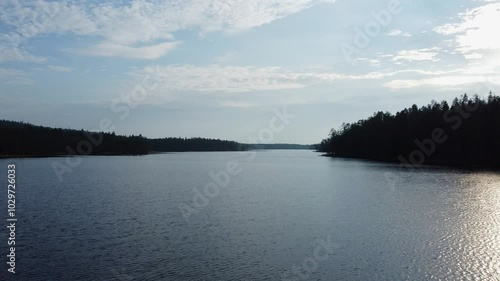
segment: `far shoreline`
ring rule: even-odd
[[[138,156],[149,155],[147,154],[90,154],[86,155],[72,154],[47,154],[35,155],[31,154],[21,155],[12,155],[6,154],[4,155],[0,154],[0,159],[22,159],[26,158],[30,159],[43,158],[57,158],[71,156],[69,157],[78,156],[82,157],[89,156]],[[150,153],[153,154],[155,153]]]
[[[175,151],[152,151],[145,154],[119,154],[111,153],[89,154],[85,155],[75,154],[42,154],[38,155],[34,154],[0,154],[0,159],[25,159],[48,158],[75,157],[80,156],[80,157],[97,156],[109,156],[113,157],[120,156],[142,156],[160,154],[185,153],[192,153],[201,152],[205,153],[210,152],[232,152],[255,151],[261,151],[284,150],[294,151],[301,150],[305,150],[317,152],[311,149],[288,149],[284,148],[278,149],[266,149],[258,148],[260,149],[240,150],[197,150]]]

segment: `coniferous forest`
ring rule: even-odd
[[[199,151],[235,151],[244,150],[247,148],[246,145],[237,142],[217,139],[193,138],[185,139],[187,138],[164,138],[162,139],[152,139],[148,140],[148,143],[150,150],[158,152],[176,152]]]
[[[439,164],[469,166],[499,166],[500,152],[500,98],[490,93],[486,100],[476,95],[470,99],[466,94],[454,99],[450,106],[446,101],[439,102],[433,101],[426,106],[419,107],[415,105],[393,114],[386,112],[376,112],[369,118],[353,123],[343,124],[338,130],[332,129],[329,137],[321,142],[317,147],[319,151],[324,152],[331,156],[368,159],[380,161],[392,161],[407,164]]]
[[[17,122],[4,120],[0,120],[0,156],[43,156],[77,154],[96,155],[141,155],[153,152],[203,151],[230,151],[247,149],[247,146],[236,142],[211,139],[195,138],[190,139],[178,138],[148,139],[141,136],[119,136],[114,133],[104,132],[91,132],[79,130],[43,127],[21,122]]]
[[[270,149],[277,149],[296,150],[312,150],[316,148],[314,147],[316,146],[312,145],[292,144],[280,143],[276,144],[249,144],[249,146],[253,149],[265,150]]]

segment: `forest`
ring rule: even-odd
[[[272,149],[277,149],[296,150],[312,150],[316,148],[314,147],[316,146],[312,145],[292,144],[280,143],[276,144],[248,144],[250,148],[263,150]]]
[[[249,148],[245,145],[237,142],[217,139],[193,138],[165,138],[161,139],[149,139],[148,144],[151,151],[160,152],[176,152],[199,151],[236,151],[245,150]]]
[[[360,158],[381,161],[399,162],[405,164],[417,165],[426,164],[438,164],[464,166],[485,166],[498,167],[500,156],[500,97],[494,95],[490,92],[489,96],[485,99],[476,95],[471,98],[466,94],[454,99],[450,106],[447,101],[438,102],[433,101],[429,104],[419,108],[417,104],[393,114],[386,112],[376,112],[371,117],[352,123],[343,123],[339,129],[332,129],[328,138],[324,139],[317,147],[319,151],[335,157]]]
[[[154,152],[204,151],[226,151],[243,150],[249,148],[245,145],[231,141],[197,138],[178,138],[148,139],[140,135],[122,136],[107,132],[91,132],[80,130],[53,128],[38,126],[23,122],[0,120],[0,157],[25,156],[49,156],[75,154],[86,155],[142,155]]]

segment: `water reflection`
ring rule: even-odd
[[[23,219],[19,230],[20,280],[119,280],[118,275],[134,280],[278,280],[294,265],[300,265],[317,246],[317,239],[330,236],[340,247],[309,276],[309,280],[500,280],[500,175],[493,172],[469,171],[436,167],[426,167],[401,172],[398,165],[362,161],[325,158],[309,151],[260,151],[254,162],[248,163],[240,153],[184,153],[138,157],[90,157],[61,185],[53,174],[49,159],[19,159],[19,211]],[[202,210],[186,223],[178,209],[178,203],[192,201],[193,188],[203,186],[210,180],[209,172],[222,170],[233,159],[241,163],[243,171]],[[389,172],[397,174],[400,178],[394,188],[390,188],[384,175]],[[6,243],[0,243],[1,253],[6,251]]]
[[[452,244],[456,250],[450,255],[455,257],[458,269],[464,273],[464,277],[471,279],[478,278],[485,280],[493,280],[500,277],[500,175],[489,172],[479,172],[477,173],[471,173],[463,177],[458,184],[458,188],[462,191],[461,196],[457,196],[456,212],[458,219],[456,227],[457,230],[454,235],[458,237],[448,237],[455,240]]]

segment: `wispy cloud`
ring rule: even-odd
[[[471,76],[461,75],[457,75],[455,76],[445,76],[430,78],[410,80],[395,80],[385,83],[384,86],[391,89],[406,89],[418,87],[436,87],[439,89],[446,89],[449,87],[457,88],[468,84],[488,82],[484,76],[475,75]]]
[[[412,35],[410,33],[401,31],[401,30],[398,29],[394,29],[392,30],[387,33],[387,36],[396,36],[411,37]]]
[[[161,57],[165,55],[175,49],[181,42],[170,42],[162,43],[154,45],[138,47],[134,47],[107,42],[106,43],[102,43],[83,50],[72,50],[75,52],[91,56],[114,57],[118,57],[138,59],[156,59]]]
[[[129,3],[109,1],[97,3],[78,1],[25,1],[7,0],[0,3],[0,21],[14,30],[8,35],[20,37],[18,42],[13,46],[1,51],[0,57],[19,60],[29,58],[26,53],[23,57],[9,54],[13,50],[22,50],[22,45],[32,38],[47,34],[69,34],[101,38],[102,42],[87,49],[81,50],[82,54],[101,56],[114,56],[138,59],[151,59],[166,55],[176,44],[174,34],[179,31],[198,28],[203,33],[220,31],[229,34],[239,33],[294,14],[322,2],[334,2],[334,0],[283,0],[279,1],[259,0],[186,0],[156,1],[137,0]],[[156,44],[157,40],[165,43]]]
[[[242,101],[221,101],[220,103],[219,101],[219,106],[222,107],[241,108],[249,108],[256,107],[257,105],[253,103]]]
[[[170,90],[185,91],[201,91],[210,92],[214,91],[229,92],[243,92],[263,90],[291,89],[305,87],[298,81],[301,74],[289,72],[284,70],[279,67],[261,67],[261,68],[249,66],[228,66],[210,65],[206,66],[184,65],[170,65],[166,66],[152,66],[148,67],[136,74],[143,76],[148,74],[163,82],[163,87]]]
[[[253,66],[231,66],[209,65],[204,66],[186,65],[173,65],[161,66],[157,65],[147,67],[141,70],[135,71],[131,74],[142,79],[147,76],[156,81],[162,81],[158,92],[170,93],[186,91],[209,92],[224,92],[228,93],[237,92],[267,91],[303,88],[320,83],[330,83],[346,81],[363,80],[384,83],[389,79],[397,79],[402,76],[414,76],[423,77],[441,75],[449,75],[453,73],[463,73],[464,70],[432,71],[417,69],[410,69],[386,71],[379,71],[356,74],[346,74],[324,69],[316,71],[294,71],[278,66],[257,67]]]
[[[67,67],[56,65],[49,65],[48,68],[50,70],[58,72],[70,72],[74,70],[73,68]]]
[[[294,71],[278,66],[257,67],[253,66],[223,66],[216,64],[203,66],[189,65],[183,65],[149,66],[141,70],[131,73],[141,79],[146,76],[150,77],[157,81],[162,81],[162,90],[166,92],[192,91],[213,92],[240,92],[265,91],[303,88],[309,86],[320,83],[350,80],[377,80],[408,72],[424,72],[416,70],[385,72],[372,72],[355,75],[347,74],[324,70],[312,71]]]
[[[0,34],[0,63],[7,62],[22,62],[41,63],[47,60],[45,58],[35,56],[30,54],[19,46],[20,38],[19,36],[3,34]]]
[[[393,61],[402,61],[400,60],[407,61],[434,61],[434,62],[439,60],[438,56],[440,48],[434,47],[432,48],[427,48],[411,50],[404,50],[400,51],[393,57]]]
[[[69,1],[27,1],[5,0],[0,3],[0,22],[11,28],[10,32],[2,35],[0,38],[0,62],[5,61],[12,61],[31,62],[38,63],[43,62],[47,59],[31,55],[26,49],[26,43],[31,39],[41,35],[50,34],[57,34],[57,35],[69,33],[80,35],[88,35],[96,33],[97,27],[88,16],[85,7],[74,4]]]
[[[10,69],[0,68],[0,83],[3,84],[27,85],[31,85],[35,82],[31,79],[29,74],[23,71],[16,70],[14,69]]]

